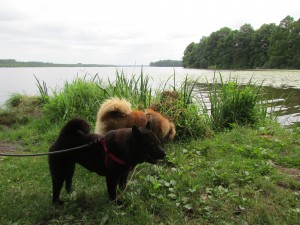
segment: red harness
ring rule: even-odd
[[[109,158],[113,160],[115,162],[122,165],[125,165],[126,163],[125,161],[119,158],[110,152],[109,152],[105,143],[104,138],[100,138],[102,139],[99,139],[99,143],[100,143],[105,153],[105,166],[107,169],[108,163]],[[128,167],[131,168],[131,166]]]

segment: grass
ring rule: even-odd
[[[37,96],[26,96],[18,94],[12,94],[5,104],[5,108],[0,108],[0,127],[1,129],[1,125],[11,126],[17,124],[25,124],[31,121],[41,115],[42,107],[43,103],[41,98]]]
[[[251,83],[251,79],[245,86],[238,85],[237,78],[233,79],[234,80],[223,81],[221,74],[219,81],[214,76],[214,80],[212,84],[208,84],[210,87],[209,93],[209,97],[211,104],[211,123],[214,130],[221,130],[227,128],[229,128],[233,125],[254,125],[264,121],[267,116],[267,105],[262,104],[263,99],[262,92],[262,85],[255,85]]]
[[[109,97],[115,97],[126,98],[131,102],[133,109],[143,110],[150,107],[158,111],[175,123],[177,130],[177,140],[184,140],[192,137],[205,136],[210,129],[205,116],[200,116],[200,108],[199,104],[193,96],[196,81],[190,80],[187,76],[177,87],[175,84],[175,75],[169,78],[173,80],[173,85],[168,90],[168,81],[153,90],[150,84],[151,77],[144,75],[142,70],[140,76],[133,76],[129,78],[122,72],[117,72],[113,83],[110,79],[106,82],[102,81],[97,75],[91,78],[76,78],[71,83],[66,82],[63,89],[54,91],[53,97],[43,94],[48,92],[41,86],[41,82],[38,82],[38,87],[44,103],[43,109],[44,115],[48,120],[54,123],[60,123],[75,117],[81,117],[93,124],[95,123],[95,116],[102,102]],[[174,92],[177,95],[169,96],[167,100],[162,97],[166,93]]]
[[[122,198],[124,205],[116,206],[110,203],[107,197],[104,179],[78,166],[75,176],[75,190],[70,196],[63,192],[63,197],[66,202],[64,207],[53,207],[51,203],[51,181],[46,158],[1,158],[0,167],[2,175],[0,189],[1,210],[2,214],[0,224],[148,224],[160,223],[169,224],[238,224],[242,223],[255,224],[296,224],[300,217],[300,181],[278,169],[279,166],[296,168],[300,169],[299,133],[291,133],[285,130],[275,132],[267,138],[258,131],[248,128],[238,127],[229,132],[223,132],[216,134],[214,138],[202,140],[194,140],[189,143],[173,143],[165,146],[169,158],[161,166],[153,166],[146,164],[141,165],[133,172],[127,189]]]
[[[45,152],[57,136],[60,129],[68,118],[75,116],[85,117],[93,124],[98,107],[102,100],[110,96],[126,97],[132,101],[135,108],[154,107],[173,120],[176,124],[178,136],[175,142],[163,144],[168,156],[160,165],[141,164],[132,172],[127,189],[122,195],[123,206],[117,206],[109,202],[106,191],[105,179],[78,166],[74,178],[75,189],[70,196],[63,191],[62,196],[66,203],[63,207],[54,207],[51,202],[51,181],[46,157],[22,158],[0,157],[0,213],[0,224],[155,224],[297,224],[300,219],[300,129],[289,130],[281,127],[273,121],[242,124],[234,120],[228,129],[213,129],[211,117],[204,113],[193,95],[195,91],[194,81],[187,78],[177,86],[173,76],[173,84],[169,90],[165,82],[160,90],[152,90],[149,85],[150,78],[143,75],[129,80],[123,73],[117,75],[116,81],[105,83],[96,76],[91,79],[76,79],[70,83],[66,83],[63,89],[41,100],[37,107],[34,97],[22,96],[12,97],[7,106],[6,113],[17,116],[21,112],[29,118],[27,122],[23,123],[17,120],[9,125],[1,122],[0,143],[6,142],[15,144],[18,153],[27,152]],[[248,94],[244,89],[238,89],[233,83],[223,82],[224,90],[236,95],[235,91]],[[32,120],[33,111],[24,111],[24,108],[38,108],[40,113]],[[7,116],[0,113],[0,121],[6,121]]]

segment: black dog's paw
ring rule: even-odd
[[[112,201],[116,206],[122,206],[124,204],[123,201],[117,199]]]
[[[56,207],[60,207],[64,205],[64,202],[60,200],[53,202],[53,205]]]
[[[73,187],[72,186],[68,186],[67,188],[66,186],[66,192],[69,194],[74,191]]]

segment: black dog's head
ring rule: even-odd
[[[133,137],[137,146],[135,146],[135,157],[141,162],[147,162],[152,164],[156,164],[158,160],[163,159],[166,155],[165,151],[160,147],[160,141],[157,137],[150,129],[150,125],[148,122],[145,128],[139,128],[135,126],[132,127],[132,131]]]

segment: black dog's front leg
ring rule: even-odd
[[[52,198],[53,203],[57,204],[58,205],[63,205],[63,201],[61,201],[59,195],[60,197],[61,188],[62,190],[63,182],[64,182],[63,177],[60,176],[56,177],[53,176],[52,179],[52,184],[53,196],[53,200]]]
[[[107,189],[109,197],[111,201],[115,201],[116,199],[116,191],[118,180],[115,176],[106,176]]]
[[[128,173],[124,175],[119,178],[119,188],[122,190],[124,190],[126,187],[128,177]]]

